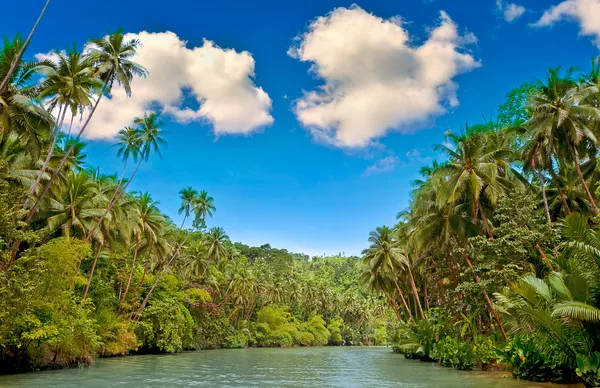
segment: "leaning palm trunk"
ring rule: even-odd
[[[486,290],[483,290],[484,296],[485,298],[491,313],[499,328],[505,341],[507,338],[503,325],[499,316],[490,299],[488,294]],[[465,259],[469,268],[473,269],[473,267],[468,255],[465,255]],[[475,279],[478,284],[482,281],[476,273],[475,275]]]
[[[396,289],[397,292],[401,299],[406,310],[407,311],[410,318],[413,322],[415,321],[409,306],[408,305],[404,296],[399,286],[395,277],[394,278],[394,282]]]
[[[562,202],[565,207],[567,214],[567,215],[571,215],[571,210],[566,199],[561,187],[560,183],[555,171],[553,169],[551,165],[549,169],[549,170],[552,176],[554,184],[555,185],[557,189]]]
[[[35,193],[35,191],[40,183],[43,175],[47,168],[49,164],[55,148],[64,120],[66,112],[66,105],[63,111],[61,116],[61,111],[64,107],[62,105],[59,110],[58,116],[59,122],[54,135],[53,140],[47,153],[47,156],[37,177],[29,192],[28,198],[26,200],[24,204],[24,209],[28,209],[30,199],[32,198]]]
[[[117,187],[109,204],[109,205],[103,214],[90,231],[87,236],[85,240],[86,242],[90,240],[93,234],[98,227],[109,213],[114,206],[124,193],[133,178],[136,174],[140,166],[143,159],[141,156],[137,165],[130,178],[126,183],[121,190]]]
[[[41,20],[42,19],[49,4],[51,0],[47,0],[37,20],[24,43],[20,49],[17,55],[13,60],[9,69],[5,77],[0,85],[0,93],[2,93],[7,86],[18,65],[19,64],[24,53]]]
[[[568,146],[571,156],[574,162],[579,179],[589,200],[592,207],[592,210],[595,215],[598,215],[599,211],[596,204],[594,199],[589,189],[582,172],[577,155],[568,137],[566,130],[563,125],[563,130],[566,138],[566,142]]]
[[[153,291],[160,280],[169,268],[172,263],[177,256],[180,250],[187,241],[190,235],[189,233],[180,245],[177,247],[175,251],[167,263],[162,269],[156,278],[146,296],[143,301],[138,310],[135,314],[136,314],[136,320],[139,320],[148,302]]]
[[[91,270],[89,275],[88,280],[82,299],[85,300],[88,294],[91,283],[95,269],[99,256],[105,242],[101,242],[99,247],[94,259]]]
[[[548,224],[552,223],[550,215],[549,208],[545,187],[543,175],[541,171],[541,169],[537,168],[538,177],[540,181],[541,188],[544,206],[545,213],[547,220]]]
[[[135,248],[131,266],[131,270],[129,276],[127,284],[121,299],[120,300],[119,307],[116,315],[120,315],[122,309],[123,303],[125,303],[129,288],[130,288],[131,283],[135,266],[135,264],[137,256],[139,250],[140,238],[139,233],[138,235]]]
[[[43,199],[51,187],[55,179],[57,178],[65,164],[68,158],[75,148],[77,143],[75,141],[67,150],[64,155],[59,164],[55,170],[51,178],[38,198],[34,205],[29,211],[26,218],[26,222],[29,223],[33,217],[36,211],[39,207]],[[107,88],[103,88],[101,92],[83,126],[82,126],[75,139],[79,140],[89,124],[103,96],[105,91],[110,91],[112,84],[110,84]]]
[[[410,279],[413,295],[419,310],[422,319],[426,321],[426,318],[423,311],[419,296],[411,269],[409,263],[408,268]]]

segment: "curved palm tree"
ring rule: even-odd
[[[128,134],[132,136],[126,138],[127,141],[132,140],[131,148],[127,148],[128,152],[132,153],[139,154],[138,162],[130,177],[123,186],[121,190],[117,187],[116,194],[113,199],[109,204],[105,212],[86,238],[87,242],[96,228],[103,220],[126,190],[129,185],[135,176],[142,162],[147,161],[152,151],[156,152],[160,157],[160,146],[167,143],[162,137],[162,130],[163,122],[158,121],[156,114],[153,112],[149,114],[145,114],[143,118],[135,118],[134,123],[139,126],[135,132]],[[124,147],[129,147],[129,145],[124,145]]]
[[[47,100],[49,112],[58,107],[57,123],[52,142],[48,149],[46,157],[36,181],[29,191],[29,197],[25,204],[26,209],[30,198],[33,196],[50,161],[68,110],[73,118],[81,109],[92,107],[92,94],[102,87],[102,82],[93,75],[94,71],[91,61],[74,47],[66,51],[57,53],[58,59],[57,65],[45,71],[47,78],[38,96],[42,100]]]
[[[585,103],[588,97],[599,90],[594,86],[579,87],[573,77],[573,70],[569,69],[565,74],[560,75],[560,67],[548,70],[545,82],[539,81],[537,87],[539,91],[531,96],[528,104],[532,114],[529,126],[548,137],[547,146],[547,153],[560,160],[569,155],[576,168],[579,179],[590,202],[594,214],[598,214],[598,208],[585,180],[580,164],[578,147],[582,144],[597,145],[599,141],[590,126],[590,120],[600,120],[600,111],[595,107]],[[568,150],[563,150],[565,145]]]
[[[123,87],[129,96],[131,93],[131,82],[135,76],[146,76],[146,70],[141,66],[130,59],[135,55],[140,42],[135,39],[126,41],[122,29],[101,39],[92,40],[93,47],[89,48],[88,53],[96,68],[95,75],[101,79],[104,85],[86,120],[77,134],[75,139],[79,139],[87,127],[105,93],[109,95],[115,82]],[[70,147],[61,160],[55,171],[34,205],[29,211],[27,219],[30,220],[61,170],[72,150]]]
[[[120,301],[117,314],[120,314],[122,307],[126,300],[133,276],[136,260],[143,241],[145,241],[146,248],[149,249],[157,244],[162,233],[164,222],[164,218],[157,207],[158,203],[152,199],[149,193],[140,193],[133,196],[134,202],[134,217],[135,227],[134,231],[135,237],[135,242],[133,255],[130,272],[126,287]]]
[[[6,89],[10,82],[12,75],[16,72],[22,57],[26,49],[38,26],[51,0],[47,0],[44,6],[33,27],[25,41],[19,48],[16,55],[6,73],[1,75],[3,76],[2,81],[0,84],[0,94]],[[20,41],[21,40],[17,38]]]
[[[398,295],[401,299],[411,319],[413,319],[412,314],[400,287],[397,280],[398,274],[401,268],[404,264],[405,257],[400,249],[395,245],[394,236],[394,231],[385,225],[377,228],[369,234],[370,247],[363,251],[363,262],[368,269],[363,273],[363,281],[367,283],[371,288],[380,292],[385,292],[389,287],[393,285]]]
[[[38,74],[51,68],[54,64],[48,61],[32,62],[26,63],[19,60],[11,73],[10,70],[20,48],[20,42],[17,37],[13,42],[5,38],[0,51],[0,77],[4,78],[10,73],[9,83],[0,94],[0,134],[4,135],[12,130],[21,136],[33,158],[37,159],[54,123],[53,116],[35,101],[38,91],[35,83]]]

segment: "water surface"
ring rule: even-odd
[[[96,360],[92,366],[83,368],[37,372],[8,376],[0,376],[0,387],[227,387],[409,387],[414,388],[439,387],[460,388],[481,387],[490,388],[535,387],[547,385],[529,383],[503,377],[506,373],[486,372],[461,372],[414,360],[406,360],[400,355],[392,353],[390,348],[378,347],[322,347],[324,348],[250,349],[200,351],[165,355],[147,355],[102,359]]]

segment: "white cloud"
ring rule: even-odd
[[[391,155],[380,159],[366,169],[363,173],[364,176],[370,175],[374,173],[377,173],[391,171],[398,165],[400,161],[398,157],[394,155]]]
[[[561,20],[572,20],[578,22],[580,26],[580,34],[593,37],[596,45],[600,48],[600,0],[566,0],[546,10],[541,17],[533,26],[539,27],[550,26]]]
[[[496,4],[497,8],[502,14],[505,20],[510,23],[521,17],[526,11],[525,7],[512,3],[504,4],[502,0],[496,0]]]
[[[195,121],[211,124],[216,135],[227,134],[246,134],[273,123],[273,118],[270,114],[272,102],[267,93],[253,83],[255,62],[251,54],[245,51],[239,53],[233,49],[222,49],[206,39],[202,46],[190,48],[173,32],[150,33],[144,31],[136,34],[126,34],[127,39],[138,38],[141,42],[141,46],[132,60],[144,66],[148,71],[148,77],[134,79],[132,86],[132,96],[128,99],[123,88],[116,85],[113,89],[111,98],[101,101],[84,136],[93,139],[105,139],[114,137],[123,126],[129,125],[134,117],[143,115],[146,110],[157,108],[178,122],[187,123]],[[191,98],[197,102],[194,107],[185,104]]]
[[[402,27],[403,23],[400,17],[383,19],[368,13],[356,5],[349,8],[337,8],[327,15],[318,18],[310,24],[307,32],[297,38],[298,43],[289,50],[289,55],[300,60],[312,63],[311,71],[325,82],[317,91],[305,92],[302,98],[295,102],[294,110],[300,122],[309,129],[315,139],[341,147],[365,147],[391,130],[409,132],[407,125],[420,122],[445,112],[447,106],[458,106],[456,95],[457,85],[451,80],[458,74],[469,71],[480,65],[471,55],[460,50],[467,44],[477,40],[472,34],[460,35],[457,25],[442,11],[438,26],[430,29],[428,39],[420,46],[412,46],[410,34]]]

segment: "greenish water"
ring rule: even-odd
[[[531,387],[542,386],[502,377],[504,373],[462,372],[438,367],[434,364],[404,359],[387,348],[365,347],[325,347],[319,348],[259,349],[201,351],[167,355],[149,355],[102,359],[96,361],[91,367],[39,372],[8,376],[0,376],[0,387],[222,387],[412,387],[416,388],[435,387],[465,388],[474,387]]]

